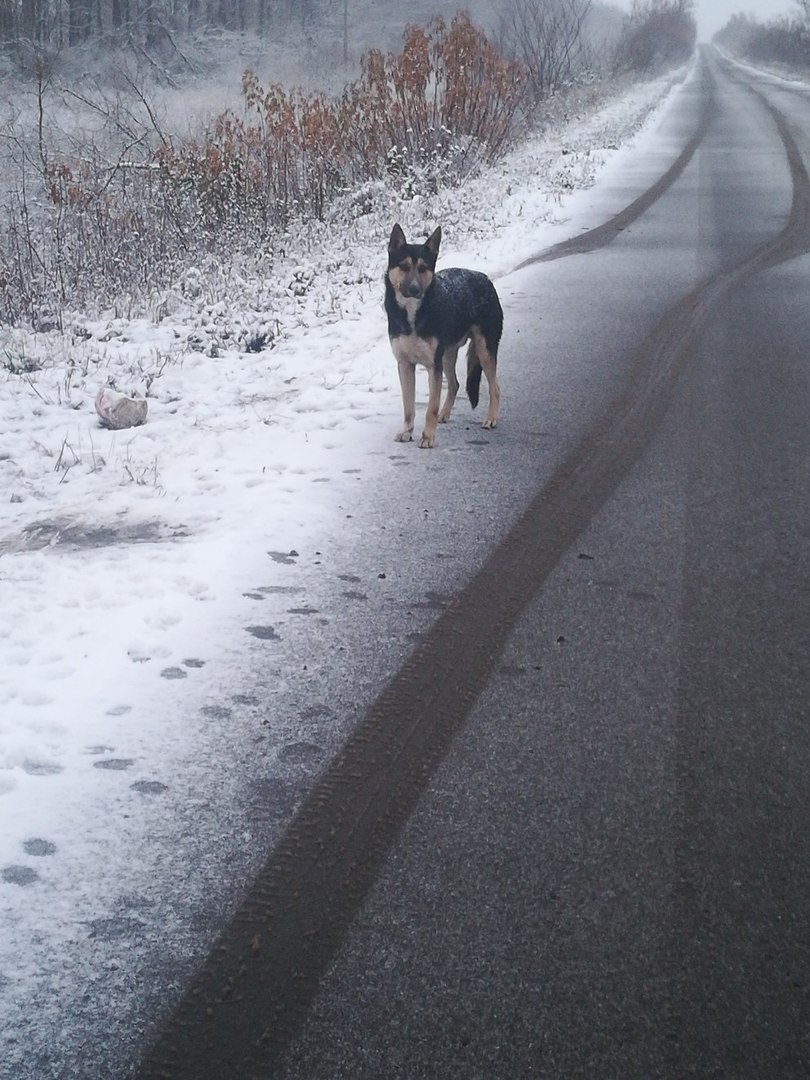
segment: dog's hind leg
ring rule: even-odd
[[[490,350],[482,333],[477,328],[474,332],[474,339],[476,355],[487,379],[489,394],[489,405],[483,425],[484,429],[492,429],[497,425],[500,405],[500,390],[497,378],[497,350],[493,351]]]
[[[442,363],[443,371],[447,381],[447,389],[445,399],[438,417],[438,423],[446,423],[449,419],[459,388],[459,383],[456,373],[456,363],[459,346],[447,348],[444,353]]]
[[[408,442],[412,440],[415,417],[415,365],[407,360],[401,359],[397,362],[402,395],[404,418],[404,426],[395,437],[395,441],[402,442]]]
[[[436,433],[442,385],[442,368],[434,365],[428,369],[429,377],[429,397],[424,430],[419,443],[419,448],[434,448],[436,440]]]

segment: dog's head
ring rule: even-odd
[[[393,229],[388,243],[388,267],[387,276],[398,298],[405,300],[421,300],[433,280],[441,237],[441,227],[437,228],[425,242],[420,244],[409,244],[400,225],[396,224]]]

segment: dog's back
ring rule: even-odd
[[[415,326],[417,332],[425,336],[435,336],[448,345],[461,342],[468,337],[472,328],[477,327],[483,335],[492,357],[496,360],[503,327],[503,313],[497,293],[491,280],[479,271],[457,268],[449,268],[437,272],[416,315]]]

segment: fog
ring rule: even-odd
[[[726,24],[731,16],[738,13],[743,13],[764,22],[781,15],[797,13],[799,7],[791,0],[697,0],[696,9],[698,28],[698,39],[703,42],[711,40],[712,36]]]

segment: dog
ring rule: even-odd
[[[409,244],[400,225],[395,224],[388,243],[388,267],[385,279],[385,304],[391,348],[397,361],[403,401],[404,427],[395,435],[396,442],[412,441],[415,417],[415,382],[417,364],[426,367],[429,375],[429,396],[425,425],[419,443],[420,448],[435,447],[437,425],[449,419],[459,387],[456,371],[458,349],[468,342],[466,390],[473,410],[478,404],[482,369],[488,380],[489,404],[483,427],[490,430],[497,425],[500,405],[500,392],[497,376],[497,355],[503,327],[502,307],[492,281],[482,272],[456,268],[435,271],[441,237],[441,227],[437,228],[423,244]],[[447,393],[440,410],[440,401],[443,374],[447,381]]]

